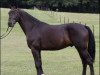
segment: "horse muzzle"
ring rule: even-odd
[[[13,27],[15,23],[16,22],[8,22],[8,26],[11,27]]]

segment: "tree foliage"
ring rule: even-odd
[[[11,5],[17,6],[23,8],[31,8],[35,6],[39,8],[40,9],[44,10],[51,9],[49,10],[54,10],[58,9],[60,11],[70,11],[75,12],[73,11],[78,12],[99,12],[99,0],[0,0],[1,6],[2,7],[9,7]]]

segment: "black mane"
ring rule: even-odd
[[[18,9],[22,16],[23,15],[27,16],[27,17],[30,21],[35,22],[39,24],[43,24],[48,25],[47,23],[41,21],[29,14],[25,11],[20,9]]]

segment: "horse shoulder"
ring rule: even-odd
[[[28,35],[27,36],[27,43],[29,47],[29,48],[33,46],[36,47],[38,47],[40,44],[40,33],[34,30],[35,31],[33,31]]]

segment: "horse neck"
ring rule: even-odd
[[[28,35],[31,31],[33,28],[33,27],[37,27],[39,24],[38,25],[39,21],[38,22],[34,19],[36,18],[34,18],[30,15],[24,12],[24,14],[22,13],[20,18],[19,23],[21,27],[25,34],[26,35]]]

